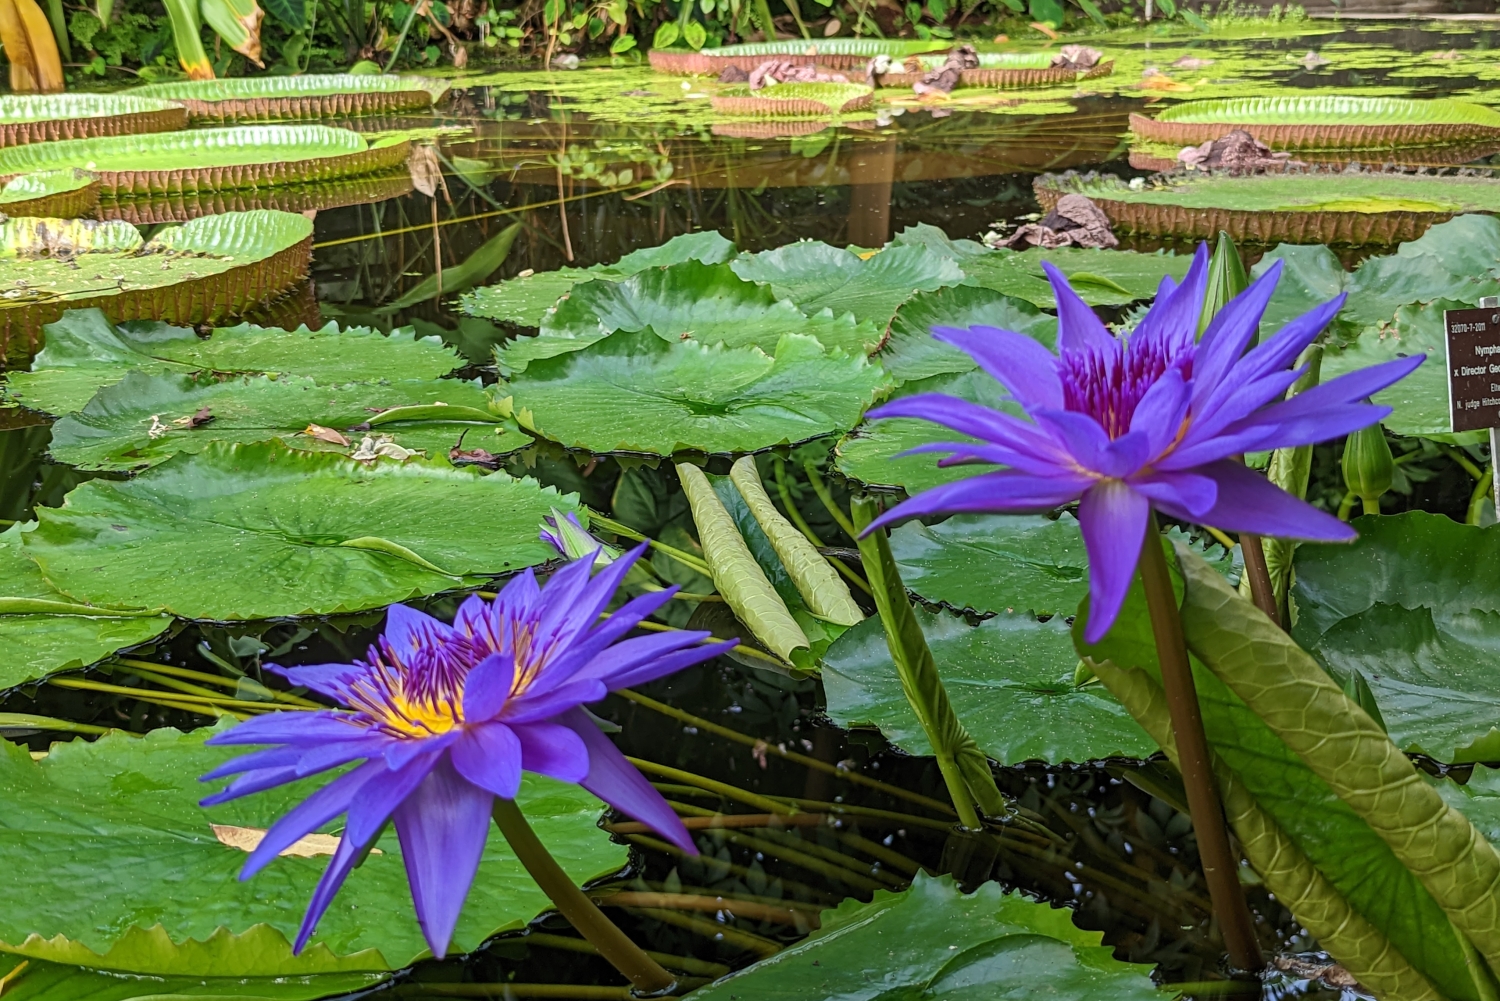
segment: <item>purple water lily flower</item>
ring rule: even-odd
[[[207,781],[238,774],[224,790],[202,801],[210,806],[362,760],[361,764],[319,789],[274,824],[247,861],[239,878],[247,880],[274,860],[281,851],[343,813],[348,817],[339,845],[313,895],[293,949],[300,953],[343,881],[390,818],[395,822],[419,923],[435,956],[444,956],[486,842],[495,798],[515,798],[523,769],[578,785],[652,828],[684,851],[697,854],[691,836],[663,798],[606,737],[582,706],[617,689],[650,681],[714,657],[734,643],[701,644],[708,632],[682,631],[620,639],[670,598],[676,587],[636,597],[602,621],[600,617],[644,545],[592,575],[593,556],[568,563],[540,587],[530,569],[511,580],[491,604],[473,595],[462,604],[451,626],[400,604],[390,607],[384,633],[362,662],[270,669],[349,708],[272,713],[250,719],[208,741],[217,745],[279,745],[236,758],[203,777]]]
[[[1030,420],[942,394],[914,394],[871,411],[869,417],[926,418],[980,441],[925,444],[910,451],[949,453],[938,465],[977,462],[1009,467],[924,491],[877,518],[871,528],[914,517],[968,512],[1039,513],[1079,500],[1078,517],[1089,559],[1091,610],[1085,639],[1097,643],[1114,623],[1132,581],[1152,507],[1187,522],[1261,535],[1319,541],[1348,541],[1356,535],[1348,525],[1290,495],[1230,457],[1247,452],[1311,444],[1345,435],[1383,419],[1392,409],[1364,401],[1421,365],[1421,354],[1354,371],[1286,400],[1285,391],[1306,369],[1290,367],[1343,306],[1344,294],[1311,310],[1247,353],[1282,270],[1281,260],[1216,315],[1199,342],[1195,337],[1206,289],[1208,253],[1201,245],[1180,287],[1165,276],[1152,306],[1128,338],[1111,334],[1055,267],[1044,262],[1059,308],[1058,355],[1024,334],[989,327],[933,328],[933,336],[964,351],[1008,390]]]

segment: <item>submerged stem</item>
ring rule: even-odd
[[[493,810],[494,820],[524,867],[561,913],[590,944],[640,991],[648,993],[665,993],[675,986],[677,980],[613,924],[563,870],[542,844],[513,800],[497,798]]]
[[[1264,961],[1238,875],[1238,861],[1230,847],[1223,810],[1214,784],[1210,756],[1177,603],[1164,554],[1155,515],[1150,516],[1139,565],[1145,593],[1184,784],[1206,882],[1230,960],[1238,969],[1254,972],[1263,968]]]

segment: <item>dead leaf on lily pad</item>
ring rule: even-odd
[[[403,462],[417,456],[426,456],[424,451],[407,449],[397,444],[388,435],[365,435],[355,452],[351,453],[351,459],[362,462],[373,462],[380,458],[390,458]]]
[[[211,824],[210,826],[219,842],[227,846],[249,853],[257,848],[267,833],[267,829]],[[291,856],[305,858],[334,855],[342,839],[330,835],[313,833],[303,837],[277,854],[283,857]],[[370,851],[372,855],[384,854],[377,848]]]
[[[301,433],[309,437],[336,445],[347,447],[350,443],[349,439],[337,430],[315,424],[310,424]]]

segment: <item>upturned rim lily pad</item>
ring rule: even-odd
[[[353,116],[425,110],[447,91],[447,82],[386,75],[316,74],[296,76],[261,76],[152,84],[132,89],[129,94],[175,102],[185,107],[194,122],[261,121]]]
[[[1345,95],[1311,94],[1307,95],[1252,97],[1188,102],[1170,107],[1153,118],[1133,113],[1130,117],[1131,130],[1142,139],[1180,146],[1218,139],[1231,130],[1243,129],[1273,149],[1298,150],[1311,149],[1374,150],[1442,144],[1500,137],[1500,113],[1485,106],[1447,99],[1423,100]]]
[[[790,82],[767,86],[753,92],[747,87],[730,87],[711,98],[713,109],[720,114],[771,117],[793,117],[824,116],[868,109],[873,101],[871,88],[862,84],[829,82]]]
[[[908,55],[948,51],[954,43],[945,39],[935,41],[834,38],[815,40],[796,39],[771,42],[750,43],[698,50],[652,49],[648,57],[652,68],[659,72],[680,75],[715,75],[731,65],[749,71],[770,59],[784,59],[800,65],[819,65],[842,69],[861,67],[873,57],[884,54],[900,59]]]
[[[1103,210],[1117,231],[1189,239],[1207,238],[1222,230],[1238,242],[1264,244],[1284,242],[1301,244],[1388,245],[1418,239],[1429,227],[1463,213],[1500,213],[1500,180],[1476,177],[1425,176],[1389,171],[1348,172],[1286,171],[1268,175],[1188,174],[1159,175],[1153,182],[1134,188],[1116,176],[1099,174],[1042,175],[1033,182],[1034,191],[1043,208],[1050,211],[1065,193],[1084,194]]]
[[[63,94],[0,95],[0,147],[107,136],[163,132],[186,128],[188,118],[186,109],[176,102],[129,94]]]
[[[395,170],[319,183],[280,185],[268,188],[242,188],[197,192],[184,191],[147,197],[109,195],[98,200],[99,218],[123,220],[137,226],[186,221],[200,217],[236,212],[268,210],[300,214],[357,205],[371,204],[408,195],[414,189],[410,173],[403,165]]]
[[[331,181],[394,170],[404,164],[410,152],[410,141],[396,136],[371,142],[351,130],[308,124],[277,124],[195,130],[146,136],[132,135],[27,145],[0,150],[0,175],[72,167],[88,170],[99,178],[104,197],[154,196]]]
[[[1066,85],[1078,81],[1113,75],[1114,61],[1101,60],[1088,69],[1080,70],[1053,65],[1054,53],[1044,51],[1027,53],[978,53],[979,67],[961,70],[958,83],[960,87],[1015,89]],[[923,72],[894,71],[877,76],[876,81],[880,87],[910,87],[921,79],[922,73],[937,69],[943,64],[944,55],[918,56]]]
[[[298,214],[258,211],[205,217],[162,230],[146,243],[134,227],[122,222],[19,218],[0,223],[0,288],[17,294],[0,297],[0,359],[15,353],[31,354],[40,346],[42,325],[59,320],[65,310],[98,307],[111,321],[157,319],[186,324],[218,321],[280,296],[307,277],[310,265],[312,222]]]
[[[63,169],[24,174],[11,178],[0,190],[0,213],[14,217],[41,217],[71,219],[92,215],[99,204],[100,185],[96,178],[86,172],[75,169]]]

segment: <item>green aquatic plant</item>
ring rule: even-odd
[[[0,96],[0,146],[117,135],[170,131],[185,127],[187,121],[185,109],[171,101],[127,94],[12,94]]]
[[[1235,129],[1243,129],[1276,150],[1385,150],[1500,138],[1500,112],[1481,105],[1446,99],[1427,100],[1318,94],[1253,97],[1187,102],[1164,109],[1154,117],[1132,113],[1130,120],[1133,133],[1148,141],[1180,146],[1214,140]]]
[[[63,169],[17,175],[0,187],[0,211],[9,216],[27,216],[71,219],[91,215],[98,205],[100,184],[88,173],[75,169]]]
[[[221,122],[336,117],[409,112],[426,109],[443,95],[447,88],[446,81],[389,75],[314,74],[310,75],[220,79],[148,84],[127,93],[182,105],[195,122]]]
[[[862,84],[790,82],[770,85],[753,92],[747,87],[728,87],[713,95],[711,102],[715,112],[734,116],[801,117],[837,115],[868,109],[872,101],[873,89]]]

